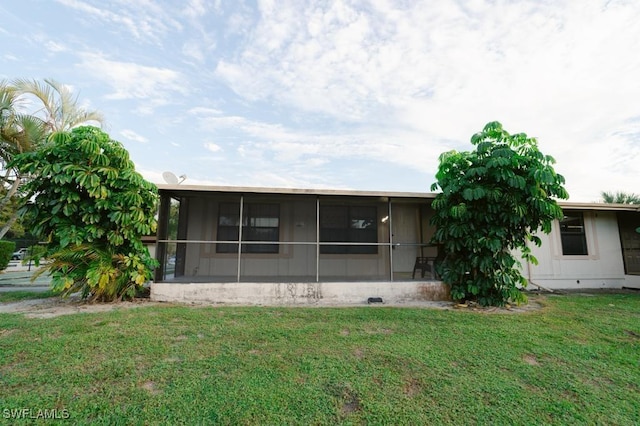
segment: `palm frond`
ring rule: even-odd
[[[97,123],[101,126],[104,120],[102,114],[95,110],[87,111],[78,105],[78,97],[72,93],[69,87],[53,79],[46,79],[42,82],[36,80],[20,79],[15,79],[13,84],[19,94],[35,96],[39,100],[42,105],[41,111],[36,111],[36,115],[40,114],[42,119],[46,122],[51,132],[60,131],[67,131],[82,124],[93,122]]]
[[[640,195],[633,193],[628,193],[620,191],[613,193],[615,192],[602,191],[601,196],[604,203],[615,204],[640,204]]]

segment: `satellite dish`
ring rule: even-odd
[[[179,184],[179,180],[175,174],[169,171],[166,171],[162,173],[163,178],[167,184],[170,184],[175,185]]]

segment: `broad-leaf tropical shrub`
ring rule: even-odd
[[[134,296],[137,289],[150,279],[156,263],[142,242],[141,237],[155,232],[156,224],[155,218],[157,195],[157,188],[138,174],[124,146],[96,127],[84,126],[68,132],[54,132],[46,143],[34,151],[17,156],[14,162],[21,171],[34,177],[25,186],[32,199],[22,210],[25,220],[33,234],[48,243],[45,270],[52,276],[52,290],[66,294],[80,291],[84,297],[94,300],[109,301]]]
[[[555,200],[569,198],[564,186],[564,178],[555,172],[553,158],[540,152],[536,140],[523,133],[510,135],[499,122],[491,122],[470,139],[476,150],[465,152],[448,151],[442,154],[432,191],[441,190],[432,203],[435,213],[430,222],[437,227],[432,241],[443,246],[445,256],[439,266],[439,272],[444,282],[450,284],[452,299],[475,301],[482,305],[502,306],[509,302],[526,302],[526,296],[520,292],[519,287],[525,287],[527,282],[518,269],[520,264],[513,252],[519,249],[523,259],[533,264],[538,264],[527,243],[532,242],[540,247],[542,241],[535,234],[538,229],[549,234],[553,220],[562,218],[562,210]]]

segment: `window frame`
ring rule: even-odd
[[[333,204],[329,205],[320,205],[319,238],[320,245],[319,250],[321,255],[378,255],[378,208],[374,205],[342,205]],[[363,245],[343,244],[325,244],[330,242],[341,243],[364,243]]]
[[[238,241],[241,243],[242,253],[253,254],[280,254],[280,244],[272,244],[280,242],[280,226],[281,220],[280,203],[243,203],[242,240],[239,241],[240,221],[240,202],[222,202],[218,205],[217,228],[217,241],[230,241],[216,243],[216,253],[238,253]],[[228,223],[222,223],[224,217]],[[254,242],[264,242],[264,244],[258,244]],[[266,236],[260,234],[271,234]],[[275,218],[275,225],[272,223]]]
[[[564,217],[558,221],[559,226],[560,244],[560,248],[562,256],[576,256],[585,257],[590,256],[590,249],[587,237],[587,224],[584,211],[571,211],[565,213]]]

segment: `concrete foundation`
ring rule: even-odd
[[[559,290],[578,290],[583,289],[587,290],[598,289],[605,289],[612,290],[626,288],[640,288],[640,276],[636,275],[626,275],[620,278],[597,278],[585,277],[573,278],[537,279],[533,278],[532,283],[526,288],[530,290],[536,290],[536,283],[548,289]]]
[[[640,289],[640,275],[625,275],[625,280],[623,284],[623,287],[627,288]]]
[[[397,304],[426,301],[450,301],[449,287],[441,282],[427,281],[417,281],[415,282],[335,282],[313,283],[155,283],[151,284],[151,297],[152,301],[172,302],[237,304],[242,305],[271,305],[275,306],[302,305],[332,306],[339,305],[358,305],[367,304],[368,297],[381,297],[384,303]]]

